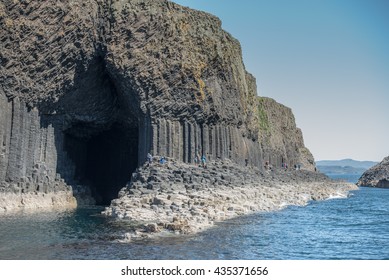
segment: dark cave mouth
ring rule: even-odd
[[[81,137],[65,132],[65,150],[72,161],[73,161],[75,170],[72,172],[74,177],[71,181],[82,185],[89,186],[92,195],[95,200],[97,205],[109,205],[112,200],[118,197],[118,193],[126,184],[131,178],[132,174],[138,165],[138,138],[139,130],[137,126],[120,123],[114,123],[108,128],[94,131],[93,135]],[[77,130],[88,131],[88,127],[81,124],[77,124]]]
[[[63,109],[67,113],[62,132],[64,141],[62,146],[65,154],[58,168],[59,173],[68,185],[74,184],[84,186],[87,191],[82,195],[87,196],[89,188],[93,197],[98,205],[109,205],[112,199],[116,199],[121,188],[125,187],[138,165],[139,135],[139,120],[141,113],[136,97],[137,93],[128,85],[118,80],[118,76],[111,74],[106,64],[105,57],[97,56],[90,63],[88,69],[81,69],[75,80],[75,85],[71,93],[64,96],[60,103]]]

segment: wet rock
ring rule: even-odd
[[[157,224],[153,223],[151,224],[147,224],[145,228],[146,233],[147,232],[154,233],[161,231],[160,230]]]
[[[188,182],[185,186],[181,184],[173,185],[168,188],[160,188],[153,194],[142,194],[139,198],[130,194],[119,199],[121,203],[114,202],[104,213],[106,215],[134,220],[142,224],[142,220],[147,225],[149,220],[155,220],[159,227],[165,230],[180,233],[191,233],[203,230],[213,225],[213,221],[220,221],[249,213],[260,211],[273,211],[282,209],[288,205],[304,205],[310,200],[321,200],[335,195],[344,194],[357,187],[351,184],[335,182],[326,177],[318,176],[314,173],[295,171],[286,173],[281,170],[275,170],[270,174],[263,174],[255,169],[247,170],[240,166],[229,163],[228,175],[232,183],[231,187],[222,185],[218,186],[202,183]],[[214,167],[201,171],[202,175],[216,176],[212,172],[223,174],[221,170],[226,170],[220,162],[208,162]],[[184,173],[189,174],[193,166],[173,161],[171,162]],[[165,168],[156,169],[153,176],[173,174],[173,170],[167,172]],[[244,174],[245,178],[252,183],[245,183],[241,186],[241,180],[238,175]]]
[[[28,1],[26,5],[10,1],[0,2],[0,46],[1,52],[0,77],[0,182],[10,193],[33,192],[49,194],[66,190],[67,186],[79,185],[85,189],[80,200],[86,201],[91,189],[100,192],[94,200],[104,197],[107,203],[119,195],[121,203],[112,202],[113,209],[106,212],[119,217],[136,216],[137,209],[129,207],[135,212],[126,214],[124,205],[142,205],[144,197],[158,201],[158,206],[168,204],[163,198],[166,194],[185,187],[184,192],[195,192],[206,201],[224,186],[235,187],[250,188],[250,184],[260,185],[264,162],[268,160],[277,168],[285,161],[291,166],[295,163],[301,163],[305,169],[313,169],[313,157],[304,145],[301,131],[296,126],[292,110],[270,99],[258,97],[255,78],[245,70],[240,43],[221,28],[221,21],[212,15],[182,7],[170,1],[139,0],[117,1],[74,0],[70,1]],[[193,165],[196,148],[207,156],[207,169]],[[138,218],[156,218],[148,208],[142,208]],[[22,178],[31,178],[31,185],[16,185]],[[148,152],[154,153],[150,165],[143,165]],[[168,160],[163,164],[157,163],[161,155]],[[87,185],[78,175],[93,183]],[[205,207],[208,202],[195,202]]]

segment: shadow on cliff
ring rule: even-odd
[[[73,191],[77,194],[87,193],[89,187],[92,195],[98,205],[108,205],[112,199],[117,198],[118,192],[130,180],[132,172],[138,167],[139,133],[139,120],[143,119],[137,112],[131,109],[135,104],[126,107],[128,95],[134,95],[133,91],[124,93],[118,90],[117,84],[108,72],[104,59],[100,57],[95,57],[86,70],[81,62],[77,66],[76,71],[77,75],[74,79],[74,83],[59,100],[49,107],[44,104],[42,110],[47,114],[41,114],[40,125],[54,134],[54,146],[50,151],[46,151],[45,162],[51,161],[56,162],[56,176],[61,178],[69,185],[73,186]],[[83,203],[80,198],[79,204]],[[50,161],[48,157],[53,157]]]

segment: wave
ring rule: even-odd
[[[336,199],[343,199],[348,197],[348,194],[342,193],[337,193],[333,195],[331,195],[325,200]]]

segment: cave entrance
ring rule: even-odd
[[[131,178],[132,174],[138,166],[139,134],[143,129],[139,129],[141,113],[137,105],[136,94],[129,85],[114,79],[118,77],[109,74],[103,57],[98,56],[92,61],[85,73],[81,68],[71,92],[63,97],[59,102],[67,117],[64,121],[63,135],[65,140],[63,145],[65,154],[59,164],[58,171],[67,183],[81,186],[80,197],[87,193],[82,190],[83,186],[88,186],[98,205],[109,205],[111,200],[117,198],[119,190],[124,187]]]
[[[125,127],[115,124],[110,129],[99,134],[89,139],[86,144],[86,162],[85,175],[90,184],[92,192],[97,204],[102,205],[109,205],[112,199],[117,198],[119,190],[126,185],[126,182],[130,180],[132,172],[136,169],[138,162],[138,129]]]
[[[138,166],[138,127],[131,126],[115,123],[109,129],[101,131],[87,138],[77,138],[70,134],[66,134],[65,148],[68,154],[74,163],[75,171],[74,176],[76,183],[89,186],[97,205],[109,205],[112,199],[117,198],[119,190],[124,187],[131,177],[131,175]],[[78,124],[78,130],[82,130],[83,126]]]

